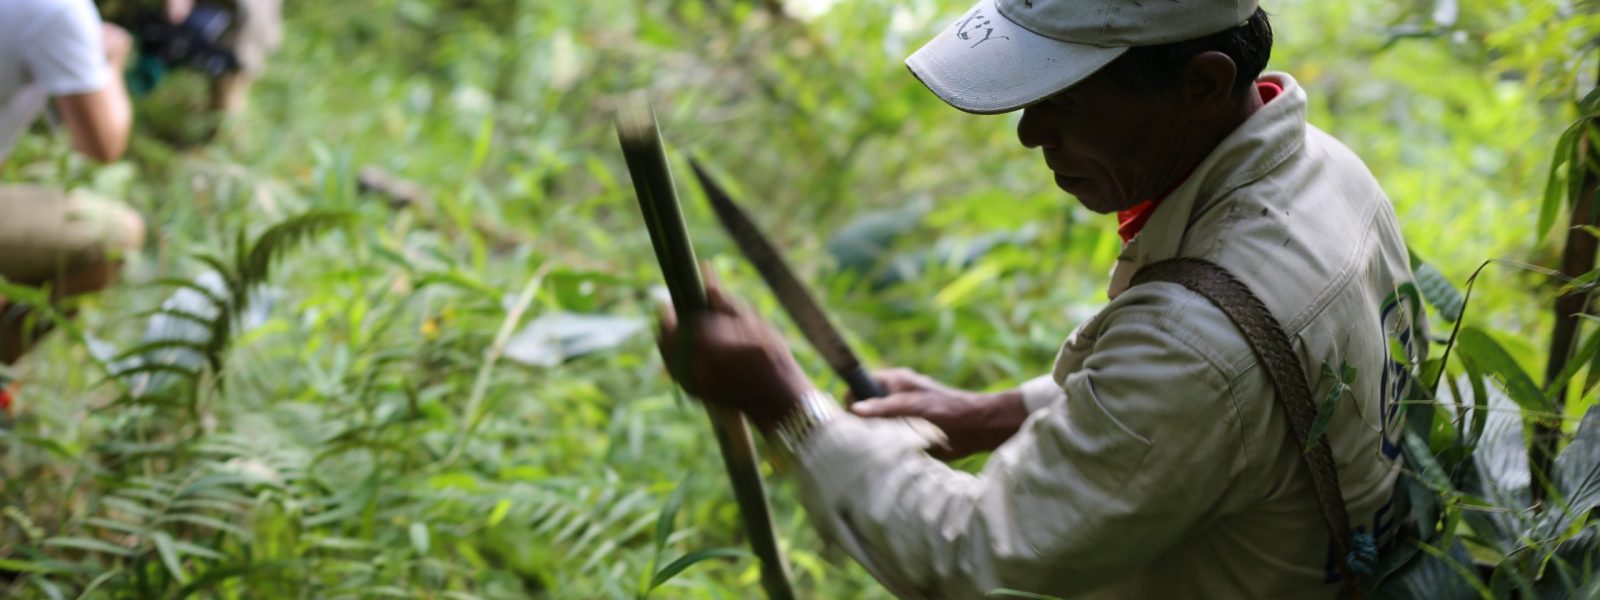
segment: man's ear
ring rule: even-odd
[[[1235,108],[1234,90],[1238,75],[1237,66],[1231,58],[1222,52],[1208,51],[1196,55],[1190,59],[1185,79],[1183,92],[1187,103],[1192,109],[1196,117],[1211,118]]]

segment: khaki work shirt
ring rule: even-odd
[[[1052,375],[1023,384],[1030,417],[976,475],[952,469],[923,451],[942,436],[924,420],[839,418],[816,431],[797,458],[802,501],[825,534],[839,542],[891,591],[905,598],[976,598],[999,587],[1080,598],[1332,598],[1338,594],[1336,559],[1287,419],[1244,337],[1216,306],[1175,283],[1127,284],[1140,266],[1178,256],[1205,258],[1226,268],[1258,295],[1291,336],[1320,401],[1337,382],[1324,374],[1354,367],[1350,389],[1339,398],[1328,433],[1353,527],[1388,538],[1396,527],[1391,498],[1399,466],[1397,404],[1423,348],[1419,299],[1392,206],[1363,162],[1341,143],[1306,122],[1306,94],[1287,73],[1264,75],[1285,90],[1227,137],[1157,209],[1140,235],[1126,246],[1110,277],[1108,305],[1072,333],[1061,348]]]

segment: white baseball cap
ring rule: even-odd
[[[1116,59],[1130,47],[1157,45],[1196,39],[1241,25],[1256,12],[1258,0],[979,0],[974,7],[906,60],[907,67],[934,93],[957,109],[978,114],[994,114],[1018,110],[1072,86]]]

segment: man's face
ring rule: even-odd
[[[1017,130],[1020,142],[1028,148],[1039,148],[1048,167],[1054,172],[1056,186],[1073,195],[1087,208],[1098,213],[1112,213],[1164,194],[1188,174],[1177,171],[1189,145],[1199,141],[1189,130],[1190,121],[1180,94],[1129,91],[1103,71],[1062,92],[1025,109]]]

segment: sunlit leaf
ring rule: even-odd
[[[509,499],[503,498],[497,501],[486,522],[487,526],[491,527],[495,527],[501,524],[509,513],[513,503]]]

